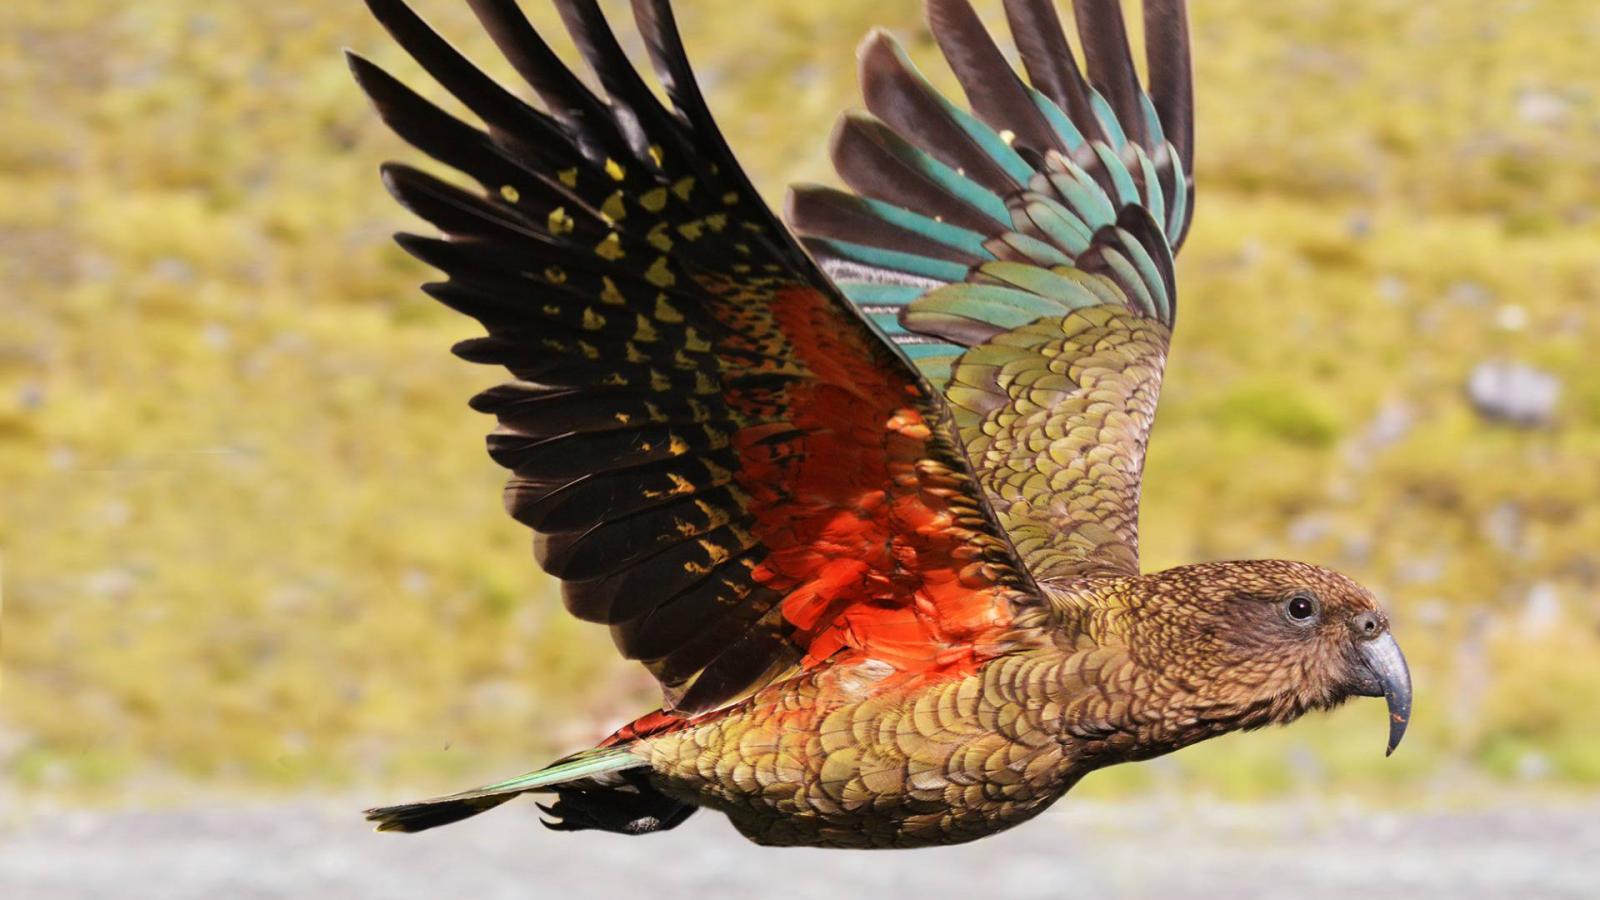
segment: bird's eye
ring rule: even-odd
[[[1319,611],[1319,605],[1316,599],[1309,594],[1297,593],[1289,598],[1285,603],[1285,613],[1291,622],[1301,625],[1309,624],[1316,619]]]

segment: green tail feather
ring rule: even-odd
[[[377,831],[417,832],[462,820],[496,807],[525,792],[541,790],[606,773],[644,767],[649,764],[623,747],[609,747],[585,751],[568,757],[543,769],[501,782],[450,795],[412,803],[365,810],[367,820],[377,823]]]

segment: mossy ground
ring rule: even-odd
[[[463,403],[496,376],[452,359],[445,347],[475,330],[416,291],[428,274],[388,243],[391,230],[417,227],[380,190],[376,161],[416,157],[383,131],[349,79],[338,49],[349,44],[408,77],[417,75],[356,2],[233,4],[13,0],[0,19],[0,268],[7,291],[0,323],[0,548],[4,549],[4,691],[0,714],[0,768],[20,786],[97,790],[164,777],[267,786],[484,775],[579,745],[651,703],[649,680],[615,657],[604,631],[570,621],[527,553],[528,536],[499,510],[501,474],[475,445],[488,424]],[[1416,727],[1397,758],[1381,760],[1382,708],[1370,702],[1272,735],[1237,737],[1103,779],[1110,790],[1178,777],[1248,796],[1326,780],[1375,786],[1462,774],[1600,784],[1600,367],[1600,108],[1592,72],[1600,9],[1587,0],[1416,3],[1405,0],[1209,0],[1195,4],[1199,91],[1199,218],[1180,264],[1181,322],[1149,464],[1143,521],[1147,568],[1204,558],[1290,556],[1336,565],[1372,586],[1390,606],[1417,676]],[[912,1],[691,0],[680,4],[683,28],[732,143],[772,199],[792,180],[828,180],[823,146],[834,113],[854,103],[853,47],[870,24],[889,25],[945,83]],[[1477,418],[1462,393],[1470,367],[1486,359],[1522,360],[1557,374],[1566,385],[1554,426],[1519,430]],[[481,60],[492,57],[462,3],[421,0],[416,5]]]

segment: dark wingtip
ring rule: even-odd
[[[408,191],[411,176],[420,174],[416,169],[400,162],[391,160],[380,163],[378,168],[380,180],[386,190],[402,207],[415,214],[420,214]],[[400,234],[395,238],[399,242]]]
[[[1088,79],[1103,94],[1131,141],[1140,145],[1148,144],[1137,73],[1133,63],[1126,26],[1119,0],[1076,0],[1073,5],[1076,16]]]
[[[342,55],[356,85],[382,117],[382,111],[374,95],[373,81],[384,74],[378,66],[356,51],[347,47],[342,49]]]
[[[856,45],[856,54],[858,65],[863,63],[869,54],[877,51],[877,48],[885,44],[892,46],[897,43],[891,33],[881,26],[872,26]]]
[[[1145,14],[1150,95],[1167,138],[1177,150],[1183,171],[1192,173],[1194,149],[1192,58],[1187,3],[1183,0],[1145,0]]]
[[[368,83],[374,72],[381,72],[378,66],[361,54],[349,48],[344,48],[342,52],[347,66],[358,84],[365,90]]]

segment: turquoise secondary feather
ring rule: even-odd
[[[1025,325],[1047,316],[1063,314],[1072,307],[1054,298],[1011,288],[980,284],[960,284],[938,289],[916,303],[914,310],[906,314],[907,324],[915,330],[918,319],[938,312],[953,316],[965,315],[1007,330]],[[981,311],[981,317],[969,316],[976,311]]]
[[[882,201],[858,197],[842,192],[835,192],[839,202],[855,202],[863,216],[873,218],[921,236],[929,240],[981,259],[993,259],[992,253],[985,248],[985,234],[953,225]]]
[[[1127,137],[1122,125],[1108,103],[1097,90],[1091,93],[1091,100],[1095,115],[1106,136],[1106,140],[1115,148],[1119,149],[1127,143]]]
[[[1005,204],[1002,198],[956,168],[941,161],[925,149],[914,144],[876,119],[862,113],[848,113],[844,121],[844,129],[858,129],[884,154],[890,157],[885,168],[898,167],[923,180],[946,194],[952,199],[1000,223],[1005,222]],[[840,163],[840,146],[835,144],[836,164]],[[882,168],[873,170],[873,176],[881,176]],[[840,171],[849,180],[849,171]]]
[[[1055,103],[1034,89],[1030,88],[1030,93],[1041,110],[1056,132],[1065,142],[1069,150],[1076,150],[1085,144],[1087,139],[1061,108]]]
[[[1055,301],[1057,315],[1071,309],[1104,303],[1104,296],[1096,293],[1087,286],[1080,273],[1071,268],[1049,269],[1017,263],[1002,263],[987,264],[978,271],[983,280],[991,280],[1009,285],[1032,294]]]
[[[894,73],[908,82],[907,88],[917,91],[962,131],[979,150],[990,157],[1016,184],[1027,184],[1027,179],[1032,178],[1034,171],[999,133],[934,89],[896,40],[885,32],[878,32],[869,39],[869,49],[865,53],[872,53],[872,46],[880,46],[893,55],[898,68]],[[929,147],[934,152],[944,151],[949,152],[952,147]],[[869,95],[869,109],[876,110]],[[870,58],[865,63],[870,67]]]
[[[800,188],[791,200],[790,220],[849,301],[931,381],[942,388],[952,364],[967,348],[1042,318],[1097,304],[1124,305],[1170,326],[1176,311],[1171,262],[1186,233],[1191,212],[1192,129],[1187,71],[1175,70],[1170,47],[1151,47],[1151,91],[1141,85],[1126,54],[1089,55],[1089,79],[1073,63],[1058,21],[1034,3],[1008,0],[1007,11],[1015,31],[1033,85],[1022,83],[964,0],[950,0],[930,6],[930,28],[974,109],[970,112],[936,91],[889,35],[877,31],[861,47],[863,89],[869,112],[848,115],[835,135],[834,158],[841,175],[857,196],[821,188]],[[1088,24],[1121,34],[1111,6],[1095,7]]]
[[[969,267],[961,264],[926,256],[858,243],[824,238],[812,241],[810,245],[814,251],[819,251],[834,259],[853,262],[870,269],[898,272],[918,278],[942,281],[954,281],[964,277]]]
[[[1054,245],[1028,235],[1017,232],[1008,232],[993,240],[998,252],[1009,258],[1022,258],[1030,260],[1040,265],[1055,266],[1072,266],[1073,258]],[[1085,236],[1082,243],[1086,247],[1090,238]]]
[[[1014,207],[1013,221],[1020,229],[1030,225],[1040,233],[1045,240],[1039,242],[1048,247],[1052,246],[1064,255],[1066,264],[1070,264],[1072,258],[1086,250],[1093,239],[1094,230],[1068,206],[1042,193],[1031,192],[1022,196]],[[1026,223],[1017,221],[1017,212],[1026,217]],[[1040,262],[1044,260],[1033,257]]]
[[[1160,188],[1159,174],[1153,162],[1142,147],[1135,145],[1131,148],[1136,157],[1138,168],[1137,170],[1145,189],[1141,199],[1143,204],[1157,223],[1165,222],[1166,203],[1164,194]]]
[[[1067,208],[1094,231],[1115,221],[1117,213],[1112,198],[1095,178],[1070,158],[1054,157],[1051,161],[1058,164],[1059,170],[1049,174],[1046,179]]]

